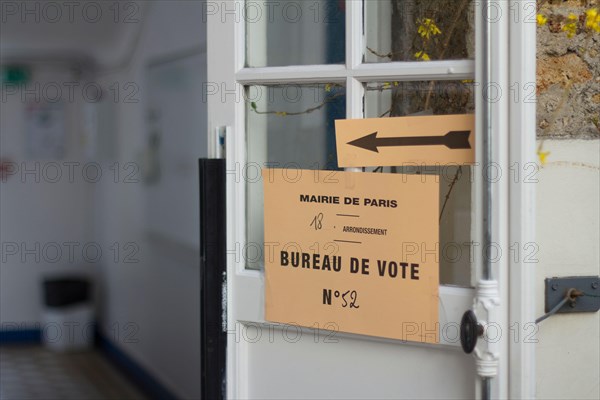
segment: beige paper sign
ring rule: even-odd
[[[439,186],[434,176],[381,174],[324,171],[263,169],[265,212],[265,317],[268,321],[396,339],[433,343],[438,343],[438,292],[439,276],[437,255],[439,203]]]
[[[424,165],[430,166],[443,165],[458,165],[474,163],[474,143],[475,122],[474,115],[443,115],[441,116],[421,116],[344,120],[336,120],[336,134],[338,165],[342,167]]]

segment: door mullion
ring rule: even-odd
[[[374,63],[362,64],[349,71],[349,75],[363,82],[371,82],[385,80],[403,81],[426,80],[450,80],[473,79],[475,75],[475,63],[471,60],[445,60],[443,61],[433,61],[423,62],[419,61],[407,62]]]
[[[242,85],[255,84],[278,84],[289,83],[293,84],[306,83],[344,83],[349,76],[363,83],[386,80],[401,81],[430,80],[452,80],[473,79],[475,74],[475,66],[472,60],[452,60],[450,61],[411,62],[399,62],[376,64],[361,64],[349,70],[343,65],[325,65],[247,68],[243,68],[236,73],[236,80]]]
[[[325,82],[332,83],[341,83],[345,82],[347,72],[344,65],[313,65],[309,66],[297,66],[275,67],[251,68],[243,68],[236,73],[236,81],[243,85],[260,84],[281,84],[288,83],[292,84],[311,83],[321,83]]]
[[[351,70],[359,66],[363,61],[363,45],[364,41],[363,34],[363,1],[346,1],[346,35],[345,39],[346,61],[346,67]]]
[[[364,88],[362,83],[356,79],[348,77],[346,81],[346,117],[349,119],[359,119],[364,117],[363,103],[364,93]]]

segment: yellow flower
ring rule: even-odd
[[[425,18],[416,22],[419,24],[418,30],[418,34],[423,38],[430,39],[431,35],[436,35],[441,34],[441,31],[433,20],[429,18]]]
[[[547,17],[541,14],[537,14],[536,18],[538,26],[544,26],[547,22],[548,21]]]
[[[547,158],[550,154],[550,152],[548,152],[538,151],[537,154],[541,165],[543,166],[546,164],[547,160]]]
[[[600,32],[600,15],[597,9],[593,8],[586,12],[586,22],[585,24],[587,29],[590,29],[596,31],[596,32]]]
[[[577,25],[578,17],[572,13],[571,12],[567,18],[569,22],[562,27],[563,31],[567,32],[567,38],[571,38],[576,35],[577,31]]]
[[[325,85],[325,90],[326,92],[330,92],[332,88],[332,84],[329,83]]]
[[[287,116],[287,112],[276,112],[276,115],[279,116]]]
[[[420,52],[415,53],[415,57],[418,59],[425,61],[430,61],[430,56],[429,58],[428,54],[423,51],[418,51]]]

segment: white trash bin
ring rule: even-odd
[[[90,283],[84,278],[72,278],[48,279],[44,280],[44,308],[42,318],[43,322],[42,331],[42,341],[49,349],[57,351],[76,351],[88,349],[93,346],[95,333],[94,320],[94,308],[90,298]]]
[[[46,308],[43,313],[43,318],[42,341],[47,348],[57,351],[75,351],[88,349],[92,347],[94,342],[94,311],[92,306],[86,303],[57,308]]]

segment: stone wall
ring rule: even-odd
[[[600,139],[600,33],[593,21],[593,10],[600,9],[600,0],[538,0],[537,55],[537,134],[539,138],[584,139]]]

